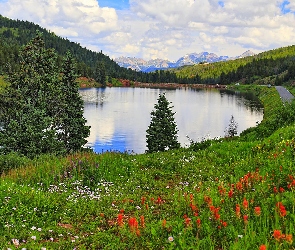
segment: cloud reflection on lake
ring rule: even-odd
[[[189,144],[187,136],[195,141],[199,140],[205,137],[223,137],[225,128],[228,126],[232,114],[235,120],[238,124],[238,133],[250,127],[254,126],[263,119],[263,111],[261,106],[255,105],[255,101],[249,99],[240,94],[212,89],[185,89],[185,88],[169,90],[144,88],[116,88],[93,88],[79,90],[84,102],[84,115],[87,120],[87,125],[91,125],[91,132],[86,146],[93,148],[95,152],[100,153],[107,150],[130,151],[137,153],[144,153],[146,149],[146,131],[150,122],[150,113],[154,109],[154,105],[157,101],[159,94],[165,92],[168,101],[172,102],[176,122],[178,126],[179,142],[184,146]]]

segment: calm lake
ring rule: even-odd
[[[178,135],[179,142],[184,146],[190,145],[187,136],[194,141],[199,141],[204,138],[224,137],[224,132],[230,121],[232,114],[238,125],[238,134],[250,127],[254,126],[263,119],[263,107],[254,95],[237,93],[228,90],[208,89],[193,89],[189,88],[169,89],[135,88],[113,88],[95,88],[81,89],[80,93],[84,102],[84,115],[87,120],[87,125],[91,125],[91,132],[88,141],[87,147],[91,147],[95,152],[100,153],[108,150],[125,152],[126,151],[132,151],[135,153],[144,153],[146,149],[146,132],[151,120],[150,114],[158,98],[160,93],[166,93],[166,97],[172,104],[176,122],[179,130]]]

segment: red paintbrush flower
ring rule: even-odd
[[[261,245],[259,249],[260,250],[267,250],[266,245]]]
[[[138,223],[135,217],[131,217],[128,222],[130,230],[133,232],[136,232],[138,228]]]
[[[282,202],[278,202],[276,205],[279,210],[279,213],[281,217],[282,217],[286,216],[287,212],[284,205],[283,206]]]
[[[122,227],[124,224],[123,218],[123,214],[121,213],[119,213],[118,216],[117,221],[119,226]]]
[[[223,221],[221,221],[223,227],[226,227],[227,226],[227,222]]]
[[[198,229],[199,228],[201,227],[201,219],[199,217],[196,221]]]
[[[165,228],[166,228],[166,223],[167,223],[166,219],[163,219],[162,223],[162,227]]]
[[[240,205],[238,204],[236,204],[235,212],[237,217],[240,218],[241,214],[240,213]]]
[[[249,204],[247,200],[245,199],[247,198],[244,198],[243,203],[244,210],[245,208],[247,211],[248,207],[248,203]]]
[[[143,227],[144,229],[145,225],[145,220],[143,215],[140,216],[141,227]]]
[[[236,184],[236,188],[240,191],[244,190],[243,189],[243,186],[241,182],[239,182]]]
[[[281,231],[279,230],[274,230],[273,236],[276,240],[280,240],[282,236]]]
[[[247,215],[243,215],[243,217],[244,223],[248,223],[248,219],[250,217]]]
[[[292,234],[286,234],[285,239],[287,242],[292,243]]]
[[[261,208],[259,207],[255,207],[254,210],[255,215],[260,216],[261,214]]]
[[[143,206],[146,200],[146,198],[145,197],[141,197],[141,203]]]
[[[187,217],[184,219],[184,223],[186,227],[189,227],[191,224],[191,219]]]
[[[228,197],[231,198],[232,198],[234,193],[233,190],[234,189],[230,189],[230,191],[228,193]]]

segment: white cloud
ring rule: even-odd
[[[295,12],[295,3],[293,0],[291,3],[291,1],[285,6],[289,9],[290,9],[291,12]]]
[[[200,22],[191,21],[188,23],[188,27],[193,29],[200,30],[205,30],[209,27],[204,23]]]
[[[213,33],[216,34],[227,34],[229,30],[228,27],[224,26],[217,26],[219,27],[214,27],[213,29]]]
[[[110,32],[116,29],[118,24],[118,17],[116,11],[110,8],[100,8],[96,0],[74,0],[76,1],[66,0],[61,1],[55,0],[11,0],[1,4],[1,14],[16,19],[21,19],[34,22],[55,32],[60,35],[63,35],[63,32],[77,36],[84,37],[94,36],[102,32]]]
[[[103,52],[113,57],[124,56],[133,56],[148,59],[159,57],[165,59],[176,60],[184,54],[206,50],[221,55],[238,56],[248,49],[259,52],[283,46],[295,44],[295,2],[291,1],[282,8],[284,0],[224,0],[222,5],[218,0],[130,0],[130,9],[119,10],[99,6],[99,0],[65,0],[61,1],[55,0],[9,0],[0,3],[0,14],[11,18],[31,21],[53,31],[58,35],[77,41],[83,46]]]
[[[200,35],[199,35],[201,40],[205,43],[210,43],[211,41],[211,37],[207,36],[206,33],[202,32],[201,31]]]

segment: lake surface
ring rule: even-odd
[[[91,131],[86,146],[91,148],[98,153],[104,152],[108,150],[125,152],[126,151],[132,151],[135,153],[144,153],[146,149],[146,130],[150,124],[151,118],[150,114],[156,104],[160,93],[166,93],[166,97],[173,107],[174,115],[178,128],[178,140],[182,146],[190,145],[187,136],[194,141],[199,141],[204,138],[209,138],[224,137],[226,128],[229,124],[232,114],[238,125],[238,135],[247,128],[256,126],[263,118],[263,108],[255,96],[250,94],[243,94],[226,90],[208,89],[193,89],[189,88],[169,89],[135,88],[113,88],[97,88],[81,89],[80,93],[84,102],[84,115],[87,120],[87,125],[91,125]]]

